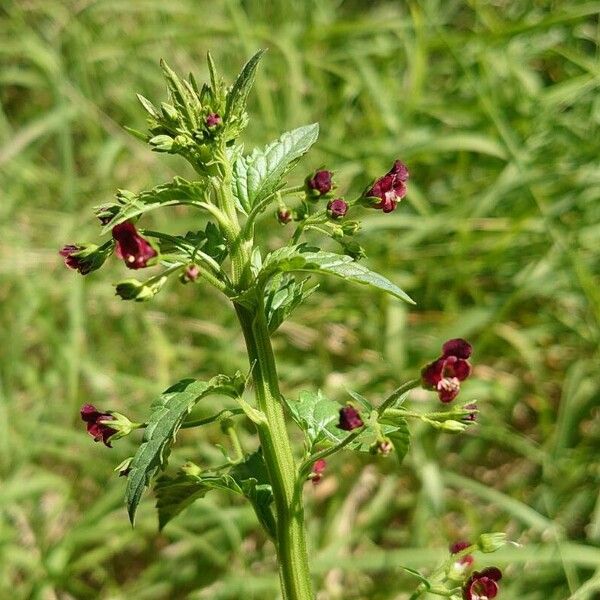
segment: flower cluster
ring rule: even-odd
[[[425,388],[437,391],[440,400],[445,403],[450,402],[456,398],[460,390],[460,382],[468,378],[471,372],[471,366],[468,360],[472,353],[472,346],[462,338],[448,340],[442,347],[442,355],[423,369],[421,373],[422,383]]]

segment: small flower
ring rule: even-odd
[[[333,219],[337,219],[341,218],[345,216],[348,210],[348,204],[341,198],[337,198],[330,201],[327,206],[328,215]]]
[[[322,478],[327,465],[326,461],[323,459],[318,459],[313,465],[311,473],[309,477],[314,485],[318,484]]]
[[[180,276],[180,281],[183,283],[187,283],[196,281],[199,276],[200,270],[198,266],[194,264],[190,264],[192,265],[188,265]]]
[[[393,445],[389,438],[380,438],[373,443],[370,448],[370,453],[380,455],[386,458],[391,453],[393,449]]]
[[[212,129],[217,127],[218,126],[222,123],[222,119],[220,115],[217,113],[212,113],[208,114],[205,120],[205,124],[208,129]]]
[[[449,550],[451,554],[457,554],[472,545],[469,541],[461,540],[450,545]],[[472,566],[474,559],[472,555],[468,554],[469,555],[464,556],[457,561],[460,565]]]
[[[66,266],[72,269],[77,270],[80,274],[85,275],[100,268],[104,263],[109,254],[112,252],[112,244],[105,244],[100,247],[94,244],[80,244],[76,245],[66,245],[59,251],[59,255],[63,257]]]
[[[362,427],[364,424],[359,412],[351,405],[349,404],[344,407],[340,408],[339,415],[339,422],[337,426],[338,428],[346,431],[350,431]]]
[[[488,567],[479,572],[474,572],[472,576],[467,580],[463,588],[463,596],[464,600],[491,600],[497,596],[499,589],[497,582],[501,580],[502,574],[498,568],[494,567]]]
[[[310,194],[314,196],[321,196],[325,195],[331,191],[333,187],[333,183],[332,179],[333,173],[327,170],[322,169],[314,172],[312,176],[307,177],[305,183]]]
[[[421,372],[423,385],[427,389],[432,389],[437,391],[441,401],[445,403],[451,402],[458,394],[460,390],[460,382],[468,378],[471,372],[471,366],[467,359],[471,356],[472,349],[471,345],[463,339],[453,339],[443,344],[443,355],[425,367]]]
[[[148,265],[148,261],[157,256],[157,252],[138,232],[134,224],[130,221],[126,221],[115,226],[112,230],[112,234],[116,244],[115,252],[116,256],[124,261],[126,266],[131,269],[137,269],[144,268]]]
[[[405,196],[407,191],[406,184],[409,177],[409,173],[405,164],[401,160],[396,160],[391,170],[384,176],[376,180],[368,190],[363,194],[367,198],[372,198],[376,200],[375,204],[371,204],[372,208],[381,209],[385,213],[391,212],[395,209],[398,202]]]
[[[87,432],[93,437],[95,442],[102,441],[107,447],[111,447],[109,440],[117,431],[102,421],[109,421],[114,419],[111,413],[107,413],[99,412],[92,404],[87,404],[82,407],[80,412],[82,420],[87,423]]]
[[[287,224],[288,223],[292,220],[292,214],[290,210],[286,208],[281,208],[277,211],[276,215],[279,222],[283,225]]]

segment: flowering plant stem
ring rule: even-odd
[[[258,428],[259,437],[272,488],[275,506],[277,512],[276,545],[283,596],[285,600],[313,600],[313,595],[307,556],[303,509],[300,495],[296,494],[296,467],[286,428],[274,357],[263,308],[261,304],[255,312],[237,304],[236,311],[244,336],[250,362],[253,367],[252,376],[255,388],[257,406],[266,418],[266,424]]]

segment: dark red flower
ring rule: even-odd
[[[339,428],[346,431],[350,431],[362,427],[364,424],[359,412],[351,405],[347,405],[339,410],[339,422],[337,426]]]
[[[494,567],[489,567],[484,569],[480,572],[476,572],[468,579],[463,588],[463,596],[464,600],[491,600],[497,596],[499,589],[497,582],[501,580],[502,574],[498,568]]]
[[[456,554],[472,545],[469,541],[460,540],[450,545],[449,550],[451,554]],[[469,567],[473,564],[474,560],[472,555],[468,554],[457,561],[461,566]]]
[[[322,478],[327,465],[327,462],[323,459],[319,459],[313,464],[312,471],[310,477],[314,485],[318,484]]]
[[[157,252],[152,247],[138,232],[134,224],[130,221],[126,221],[113,227],[112,232],[113,237],[116,242],[115,252],[116,256],[124,261],[126,266],[131,269],[136,269],[145,268],[149,260],[157,256]]]
[[[66,245],[59,251],[59,255],[63,257],[66,266],[72,269],[77,270],[80,274],[85,275],[91,271],[91,265],[77,256],[78,253],[84,250],[83,247],[75,245]]]
[[[380,200],[371,206],[374,208],[379,209],[386,213],[392,212],[396,207],[397,203],[406,195],[407,191],[406,183],[409,177],[409,173],[405,164],[401,160],[396,160],[391,170],[385,175],[375,181],[371,187],[364,195],[368,198],[377,198]]]
[[[87,404],[82,407],[80,412],[82,420],[87,423],[87,432],[93,437],[96,442],[102,441],[106,446],[111,447],[109,440],[109,438],[117,432],[117,431],[101,421],[112,420],[113,418],[111,414],[99,412],[92,404]]]
[[[348,210],[348,204],[341,198],[337,198],[332,200],[328,203],[327,208],[328,213],[331,218],[337,219],[341,218],[345,216]]]
[[[285,225],[285,224],[289,223],[292,219],[292,214],[290,210],[286,208],[280,208],[277,212],[277,218],[280,223]]]
[[[206,116],[205,122],[206,126],[210,129],[216,127],[222,123],[222,119],[220,115],[217,113],[211,113]]]
[[[327,170],[318,170],[310,177],[306,181],[307,188],[316,195],[324,195],[330,192],[333,187],[333,183],[332,179],[333,173]]]
[[[460,390],[460,382],[468,378],[471,372],[471,366],[467,359],[471,355],[472,349],[471,345],[463,339],[453,339],[443,344],[443,355],[425,367],[421,373],[423,386],[428,389],[436,390],[441,401],[445,403],[450,402],[455,399]]]

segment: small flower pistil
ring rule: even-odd
[[[423,386],[427,389],[436,390],[441,401],[447,403],[455,399],[460,390],[460,383],[469,377],[471,370],[471,366],[468,360],[472,352],[472,347],[467,341],[459,338],[447,341],[442,347],[442,356],[425,367],[421,372]]]

